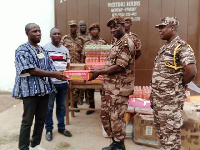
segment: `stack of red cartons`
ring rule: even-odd
[[[85,70],[85,63],[70,63],[70,70]]]
[[[107,56],[112,45],[86,45],[85,48],[85,53],[86,59],[85,59],[86,64],[85,69],[88,70],[95,70],[101,68],[105,66],[105,61],[106,63]],[[102,83],[103,81],[103,75],[99,75],[95,80],[90,81],[86,81],[86,82],[91,83]],[[89,75],[92,75],[92,71],[91,74]]]
[[[86,64],[88,63],[92,63],[105,62],[107,58],[108,53],[112,45],[86,45],[85,48],[85,53],[86,59],[85,59]]]

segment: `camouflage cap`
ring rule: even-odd
[[[89,26],[89,31],[93,29],[94,28],[98,28],[100,31],[100,27],[98,23],[94,23]]]
[[[116,16],[112,17],[107,23],[107,25],[109,28],[112,23],[117,24],[124,24],[124,22],[125,22],[123,17],[121,16]]]
[[[132,22],[132,19],[129,17],[125,17],[124,19],[125,21],[129,21]]]
[[[164,17],[166,18],[161,18],[161,23],[156,25],[155,28],[158,28],[160,26],[173,25],[177,26],[178,28],[179,22],[177,17]]]
[[[71,25],[77,25],[77,22],[74,20],[70,20],[68,23],[69,27]]]

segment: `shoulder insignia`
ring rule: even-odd
[[[119,46],[122,42],[122,40],[120,40],[116,42],[116,46]]]
[[[124,46],[128,46],[128,39],[127,37],[124,41],[124,45],[123,43]]]

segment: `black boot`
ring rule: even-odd
[[[83,99],[81,99],[78,101],[78,105],[83,105]]]
[[[114,149],[112,150],[126,150],[124,143],[124,141],[116,142],[115,140]]]
[[[96,111],[90,110],[89,109],[86,113],[86,115],[89,115],[95,112]],[[95,106],[94,105],[90,105],[89,108],[94,108],[95,110]]]
[[[114,150],[115,145],[115,141],[113,137],[112,136],[112,141],[113,141],[110,145],[110,146],[102,148],[102,150]]]
[[[74,102],[74,108],[78,108],[77,103],[78,102]],[[80,112],[80,110],[73,110],[76,112]]]

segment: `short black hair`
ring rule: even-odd
[[[93,27],[89,29],[89,31],[90,33],[92,29],[93,30],[95,28],[97,28],[100,33],[100,27]]]
[[[55,29],[58,29],[60,32],[61,33],[60,29],[56,27],[53,27],[50,31],[50,35],[52,35],[52,31]]]
[[[25,27],[25,32],[29,32],[30,31],[30,27],[33,25],[37,25],[38,26],[37,24],[33,23],[28,23]]]

